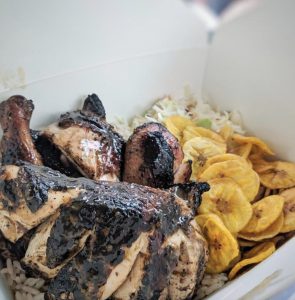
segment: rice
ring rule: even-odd
[[[200,124],[204,121],[208,121],[211,129],[217,132],[226,125],[231,126],[236,133],[244,134],[245,132],[242,127],[241,117],[238,111],[216,111],[208,104],[200,100],[198,100],[188,92],[182,99],[174,99],[168,96],[156,101],[151,108],[141,115],[136,116],[129,121],[123,118],[117,118],[112,124],[119,133],[126,139],[130,136],[136,127],[146,122],[158,122],[163,123],[166,118],[173,115],[178,115],[187,117]]]
[[[27,277],[19,262],[17,261],[12,261],[9,257],[6,261],[6,267],[1,269],[0,272],[2,276],[11,290],[14,296],[15,300],[44,300],[45,282],[42,278],[37,278]]]
[[[195,300],[198,300],[203,299],[221,288],[228,281],[228,277],[225,273],[222,273],[218,274],[205,274],[203,279],[201,283],[201,285],[197,291],[197,294]]]

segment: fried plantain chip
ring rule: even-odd
[[[201,127],[195,126],[188,126],[184,129],[183,134],[183,141],[184,143],[189,140],[195,137],[205,137],[211,139],[216,142],[222,144],[225,149],[224,153],[225,151],[226,153],[226,147],[225,140],[217,133],[209,129]]]
[[[208,158],[216,155],[225,153],[225,150],[223,146],[220,146],[220,143],[216,142],[211,139],[203,137],[196,137],[191,139],[185,143],[183,147],[183,151],[185,155],[185,160],[192,160],[193,164],[192,165],[192,179],[196,179],[203,170],[205,165]]]
[[[182,141],[183,131],[185,127],[189,126],[194,125],[194,122],[191,120],[185,117],[177,115],[176,115],[168,117],[164,121],[164,123],[166,127],[180,142]]]
[[[264,153],[268,155],[274,155],[274,152],[270,149],[268,145],[260,139],[256,137],[249,137],[238,134],[233,134],[232,137],[233,141],[239,144],[250,144],[255,146],[259,149]]]
[[[229,280],[232,280],[237,274],[240,270],[246,266],[253,264],[256,264],[262,261],[268,257],[276,250],[275,245],[274,243],[270,242],[267,242],[260,244],[255,247],[246,253],[244,255],[244,259],[239,262],[233,267],[228,276]]]
[[[257,242],[253,241],[249,241],[241,239],[238,239],[239,246],[242,247],[253,247],[257,245]]]
[[[284,222],[284,218],[283,211],[276,221],[263,231],[262,231],[258,233],[244,233],[240,232],[238,235],[239,238],[242,238],[246,240],[255,241],[261,241],[267,239],[272,238],[278,234],[279,234],[282,228]]]
[[[253,161],[253,167],[255,171],[259,174],[261,182],[264,186],[268,188],[273,189],[289,188],[295,186],[295,164],[290,162],[278,161],[269,162],[260,160],[261,161]]]
[[[212,165],[216,163],[233,160],[237,160],[243,163],[247,166],[248,166],[248,163],[244,158],[237,155],[235,154],[227,153],[225,154],[215,155],[215,156],[208,158],[208,159],[206,163],[206,168],[207,168]]]
[[[284,214],[284,223],[282,228],[281,231],[283,233],[289,232],[295,230],[295,188],[291,188],[291,189],[284,190],[280,195],[284,198],[284,206],[283,210]]]
[[[245,143],[247,144],[242,144],[238,146],[233,148],[231,151],[231,153],[233,153],[242,157],[246,159],[247,159],[250,154],[252,148],[252,144],[250,143]]]
[[[219,134],[226,142],[230,139],[234,132],[233,128],[229,125],[226,125],[224,126],[220,129]]]
[[[230,178],[217,178],[209,181],[210,186],[210,190],[202,195],[202,202],[198,210],[200,214],[204,214],[213,213],[219,216],[222,220],[224,224],[230,232],[235,233],[239,232],[249,221],[252,215],[252,206],[248,201],[240,187]]]
[[[283,210],[284,200],[283,196],[276,195],[272,195],[274,196],[269,196],[262,199],[256,202],[252,205],[253,209],[253,214],[250,220],[246,226],[242,230],[242,234],[247,233],[245,234],[252,233],[258,233],[266,229],[278,219]]]
[[[209,249],[209,259],[207,264],[206,273],[219,273],[224,271],[228,269],[239,259],[240,255],[239,246],[237,241],[225,226],[222,221],[217,215],[210,214],[196,216],[196,219],[202,230],[206,240],[207,240]]]
[[[240,187],[244,193],[248,201],[254,201],[255,197],[258,192],[260,184],[259,177],[256,172],[255,172],[249,167],[248,167],[243,163],[237,160],[223,161],[225,162],[216,163],[210,166],[203,171],[199,177],[199,181],[208,181],[215,178],[222,178],[227,177],[233,179]]]

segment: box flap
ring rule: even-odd
[[[207,70],[206,70],[203,95],[209,100],[223,109],[238,109],[241,113],[245,124],[250,133],[254,133],[258,136],[263,138],[274,147],[277,153],[283,157],[294,161],[295,153],[295,143],[293,130],[295,123],[295,109],[294,105],[295,85],[295,41],[294,36],[295,20],[293,15],[295,4],[294,0],[269,0],[262,1],[256,9],[239,18],[224,25],[217,32],[209,53]]]

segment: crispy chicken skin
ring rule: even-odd
[[[52,142],[79,171],[84,176],[97,181],[99,180],[118,181],[121,175],[121,169],[123,156],[124,144],[123,138],[105,121],[105,112],[101,102],[94,93],[86,98],[84,105],[82,110],[67,113],[62,115],[59,121],[49,126],[43,131],[43,135]]]
[[[7,100],[0,103],[0,122],[3,132],[3,136],[1,142],[1,148],[2,164],[14,164],[21,160],[29,162],[33,164],[40,165],[43,163],[40,155],[37,151],[32,140],[29,125],[34,106],[32,100],[28,100],[22,96],[17,95],[11,97]]]
[[[16,242],[20,238],[28,231],[43,222],[46,218],[55,213],[60,206],[68,203],[79,194],[80,190],[76,188],[78,185],[75,179],[66,178],[60,173],[46,167],[39,167],[24,162],[21,166],[7,165],[0,168],[0,229],[5,237],[12,242]]]
[[[184,183],[189,180],[191,173],[191,162],[182,163],[184,155],[180,145],[178,141],[164,126],[159,123],[152,122],[150,123],[146,123],[136,128],[127,142],[125,152],[123,181],[132,182],[153,187],[165,188],[177,183]]]
[[[193,224],[194,212],[190,206],[198,205],[199,199],[181,198],[179,191],[171,190],[166,191],[124,182],[97,182],[84,178],[69,178],[49,168],[24,163],[20,166],[9,165],[2,167],[0,182],[1,189],[0,228],[5,237],[14,242],[30,229],[38,227],[30,240],[23,262],[28,270],[50,279],[47,299],[106,299],[112,296],[116,299],[120,299],[119,294],[126,294],[126,299],[185,299],[193,294],[196,284],[203,273],[207,257],[207,244],[198,231],[197,224]],[[134,282],[132,296],[123,287],[131,274],[139,274]],[[200,197],[209,187],[205,183],[195,184],[193,195]],[[173,298],[176,291],[179,296]]]
[[[187,202],[172,193],[135,184],[100,182],[95,188],[96,192],[85,192],[68,207],[60,211],[64,216],[64,221],[58,217],[50,232],[47,242],[43,243],[47,245],[47,267],[51,262],[49,249],[54,245],[54,249],[58,249],[66,245],[71,245],[63,252],[67,255],[58,256],[58,251],[54,250],[54,263],[51,267],[61,266],[60,272],[51,280],[47,299],[107,299],[111,296],[116,299],[159,299],[163,293],[167,293],[163,299],[185,299],[192,296],[199,276],[202,276],[207,259],[207,244],[199,232],[197,224],[192,224],[193,214],[191,209],[187,206]],[[85,225],[80,225],[77,221],[62,228],[73,228],[70,232],[66,230],[65,235],[57,223],[65,224],[66,220],[73,220],[73,207],[87,216]],[[133,269],[136,274],[140,274],[136,280],[136,284],[126,298],[119,296]],[[146,260],[138,266],[136,262],[143,254]],[[85,245],[81,251],[81,239],[87,235],[83,242]],[[71,232],[75,233],[75,242],[70,242],[72,236]],[[38,264],[38,260],[34,259],[32,265]],[[62,243],[62,237],[66,238],[67,243]],[[72,244],[77,246],[73,253]],[[38,249],[34,249],[34,253],[38,253]],[[73,257],[68,262],[67,257]],[[67,263],[63,264],[65,257]],[[34,239],[39,239],[37,234]]]

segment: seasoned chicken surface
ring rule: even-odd
[[[186,202],[172,193],[133,184],[100,182],[96,185],[95,192],[81,194],[81,199],[76,199],[67,209],[66,220],[72,220],[71,206],[81,206],[77,211],[83,211],[87,217],[87,227],[83,224],[84,232],[75,237],[75,242],[70,241],[72,234],[67,230],[65,234],[60,230],[55,232],[52,228],[47,241],[47,267],[51,261],[50,252],[55,253],[55,261],[59,249],[67,245],[79,245],[82,238],[87,234],[87,239],[82,250],[78,247],[74,251],[75,255],[65,266],[60,260],[62,267],[57,276],[52,280],[49,288],[48,299],[106,299],[112,296],[116,299],[121,299],[120,293],[127,295],[125,299],[159,299],[164,291],[166,295],[163,299],[171,298],[174,292],[179,295],[172,299],[185,299],[193,294],[198,276],[202,276],[207,258],[207,247],[206,242],[191,222],[193,215]],[[131,296],[123,287],[133,273],[140,274],[133,286]],[[77,233],[81,225],[75,221],[66,228],[72,228],[73,232]],[[72,249],[67,248],[60,257],[73,257]],[[31,260],[32,266],[36,266],[36,261],[26,256],[24,261]],[[145,258],[144,264],[139,261],[143,254]],[[63,243],[61,238],[70,235],[66,237],[67,243]],[[55,251],[49,251],[50,247],[54,247]],[[177,285],[176,280],[182,281]],[[185,274],[191,278],[186,279]],[[33,250],[38,254],[38,249]]]
[[[29,162],[33,164],[40,165],[43,163],[40,155],[37,151],[32,140],[29,125],[34,106],[32,100],[28,100],[22,96],[15,95],[11,97],[7,100],[0,103],[0,122],[3,132],[0,146],[1,148],[2,164],[14,164],[21,160]]]
[[[158,123],[152,122],[140,126],[135,129],[134,132],[127,142],[125,151],[123,181],[132,182],[153,187],[165,188],[177,183],[184,183],[189,180],[191,173],[191,162],[182,163],[184,155],[180,145],[177,139],[162,125]]]
[[[82,110],[67,113],[61,116],[59,121],[47,127],[43,132],[43,136],[50,140],[64,155],[70,162],[74,164],[81,174],[91,179],[97,180],[119,181],[121,174],[122,157],[124,142],[122,138],[105,120],[105,113],[101,102],[96,95],[91,95],[86,99]]]
[[[112,296],[119,300],[119,294],[126,294],[126,299],[170,299],[176,290],[179,295],[177,299],[185,299],[193,294],[198,278],[202,276],[207,256],[207,245],[193,223],[194,213],[192,207],[200,202],[190,197],[181,198],[179,190],[166,191],[124,182],[96,182],[83,178],[73,179],[49,168],[23,163],[22,166],[6,166],[1,168],[1,206],[0,210],[1,230],[5,237],[13,242],[30,229],[40,224],[31,238],[23,262],[27,268],[51,280],[47,297],[49,299],[106,299]],[[193,194],[198,197],[208,189],[208,185],[195,183]],[[123,287],[132,274],[139,274],[138,278],[133,278],[132,295]],[[181,184],[177,189],[182,189]],[[182,280],[177,285],[177,280]]]
[[[28,231],[41,223],[49,216],[55,213],[60,206],[68,203],[79,194],[80,190],[78,188],[75,179],[68,178],[64,180],[65,176],[46,167],[39,167],[24,162],[21,166],[7,165],[0,168],[0,229],[5,237],[12,242],[16,242],[20,238]]]

